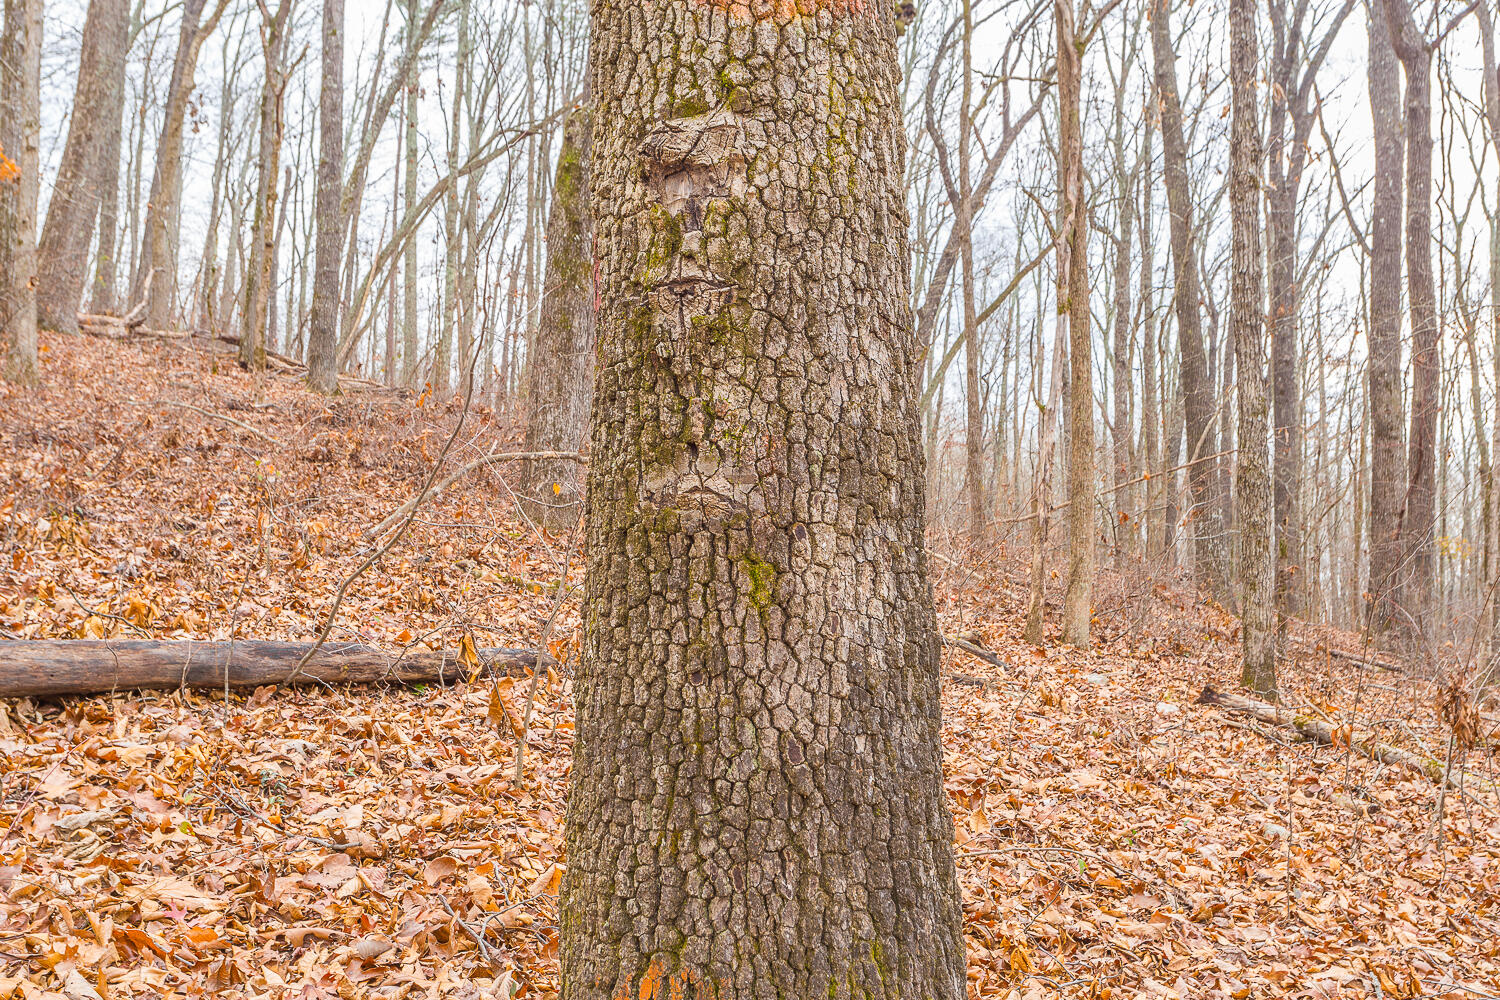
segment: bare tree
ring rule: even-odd
[[[1076,33],[1073,0],[1054,0],[1059,119],[1058,166],[1062,229],[1059,245],[1059,322],[1066,322],[1069,330],[1068,473],[1068,564],[1062,618],[1062,640],[1085,649],[1089,645],[1094,564],[1094,508],[1095,475],[1092,370],[1092,338],[1088,260],[1089,207],[1084,199],[1081,103],[1083,42]]]
[[[43,326],[68,332],[77,331],[76,314],[81,303],[87,274],[88,254],[103,186],[103,156],[106,150],[99,137],[105,133],[113,116],[117,127],[123,98],[122,76],[128,44],[129,10],[123,0],[91,0],[83,30],[78,72],[68,135],[38,248],[38,321]]]
[[[1156,89],[1160,110],[1166,192],[1170,215],[1173,268],[1173,297],[1179,346],[1181,390],[1189,472],[1188,479],[1193,505],[1195,567],[1199,580],[1217,595],[1226,591],[1224,537],[1215,460],[1217,449],[1215,390],[1210,374],[1201,328],[1197,238],[1187,164],[1187,152],[1169,23],[1168,0],[1156,0],[1152,15],[1152,38]]]
[[[1285,615],[1298,613],[1301,606],[1298,576],[1303,561],[1298,503],[1302,457],[1302,419],[1298,313],[1301,295],[1297,261],[1298,213],[1308,145],[1315,118],[1310,101],[1316,77],[1356,0],[1346,0],[1322,23],[1313,22],[1308,3],[1273,0],[1267,6],[1271,28],[1269,111],[1265,211],[1267,235],[1267,276],[1271,318],[1274,468],[1276,607],[1283,616],[1278,627],[1285,625]],[[1308,37],[1310,29],[1321,36]]]
[[[591,134],[590,110],[586,103],[568,117],[559,154],[549,213],[545,289],[531,357],[527,366],[525,450],[529,452],[564,452],[577,450],[586,438],[593,383],[594,295],[592,214],[589,193]],[[583,485],[573,461],[540,459],[524,461],[521,472],[521,493],[535,504],[544,522],[554,529],[572,526],[576,521]]]
[[[286,58],[288,21],[294,0],[280,0],[274,12],[264,0],[257,0],[261,16],[260,32],[265,72],[261,95],[258,152],[258,177],[251,234],[251,252],[245,278],[244,301],[239,348],[239,362],[247,368],[262,369],[265,363],[268,304],[275,271],[275,252],[277,236],[277,186],[284,129],[283,101],[287,78]]]
[[[322,21],[321,83],[319,110],[320,149],[316,217],[317,238],[314,269],[314,285],[309,324],[308,357],[308,384],[313,390],[327,395],[338,390],[338,326],[340,291],[340,264],[344,227],[341,201],[344,165],[343,102],[344,0],[323,0]]]
[[[589,474],[586,616],[591,623],[577,682],[577,727],[560,906],[562,991],[573,1000],[606,1000],[650,983],[664,995],[708,996],[729,982],[740,992],[803,998],[827,995],[831,977],[852,994],[961,1000],[965,991],[963,941],[950,818],[941,780],[937,635],[924,557],[924,482],[918,397],[921,357],[911,321],[899,77],[891,20],[853,3],[826,4],[811,18],[771,4],[757,21],[738,0],[594,5],[594,214],[600,256],[599,361]],[[821,72],[801,74],[783,56],[792,46]],[[861,100],[844,100],[841,80],[861,80]],[[778,219],[826,220],[823,226],[780,227]],[[839,725],[819,724],[825,704],[839,713]],[[789,811],[755,806],[785,800]]]
[[[1371,417],[1371,446],[1369,592],[1371,596],[1370,625],[1376,631],[1383,631],[1396,621],[1395,607],[1400,598],[1401,530],[1405,509],[1406,467],[1401,355],[1401,267],[1402,161],[1405,149],[1398,64],[1392,43],[1387,4],[1382,0],[1369,4],[1368,33],[1369,38],[1368,79],[1374,138],[1374,193],[1370,229],[1369,406]]]
[[[1261,248],[1261,176],[1262,154],[1258,102],[1255,92],[1258,56],[1256,0],[1230,0],[1230,69],[1232,112],[1229,191],[1232,221],[1231,324],[1238,369],[1238,456],[1235,487],[1236,521],[1240,539],[1239,565],[1242,630],[1242,684],[1261,695],[1276,697],[1276,646],[1272,630],[1274,563],[1271,549],[1272,495],[1267,438],[1268,418]]]
[[[206,0],[183,0],[178,46],[170,78],[145,221],[132,287],[132,300],[147,299],[146,322],[155,329],[167,328],[176,296],[178,261],[183,132],[189,100],[195,85],[194,78],[200,46],[215,29],[229,0],[218,0],[207,21],[201,20]]]
[[[35,385],[39,382],[38,363],[36,277],[36,229],[39,192],[40,74],[43,21],[43,0],[4,0],[4,22],[0,37],[0,158],[9,155],[14,159],[0,159],[0,346],[5,349],[5,378],[23,385]]]
[[[1390,29],[1393,48],[1403,67],[1405,79],[1406,199],[1406,253],[1413,370],[1405,512],[1401,527],[1401,557],[1404,569],[1401,592],[1404,610],[1419,631],[1433,627],[1429,616],[1435,609],[1436,474],[1438,441],[1440,332],[1432,264],[1432,185],[1431,66],[1432,46],[1416,26],[1407,0],[1381,0]]]

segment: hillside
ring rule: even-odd
[[[489,466],[421,507],[407,534],[347,592],[332,635],[397,649],[405,643],[536,646],[567,580],[547,646],[562,665],[537,680],[520,779],[514,774],[529,678],[484,676],[454,688],[258,691],[252,695],[127,693],[54,703],[0,702],[0,998],[223,994],[262,997],[548,997],[557,995],[556,899],[571,738],[570,676],[578,635],[576,539],[546,535],[519,517],[500,466]],[[1435,838],[1436,783],[1410,771],[1193,703],[1205,685],[1233,691],[1238,675],[1235,620],[1176,581],[1107,580],[1096,600],[1097,650],[1036,649],[1020,640],[1024,588],[1010,558],[933,560],[940,621],[946,635],[976,635],[1007,667],[945,651],[945,737],[973,996],[1179,997],[1500,995],[1500,801],[1491,790],[1451,792]],[[507,416],[353,382],[331,403],[302,390],[292,373],[243,374],[225,351],[206,341],[42,336],[43,390],[0,387],[0,634],[7,638],[313,638],[340,583],[372,550],[365,532],[423,487],[457,426],[444,469],[517,442]],[[1356,637],[1306,629],[1283,668],[1287,703],[1440,760],[1449,746],[1433,680],[1361,666],[1326,650],[1358,648]],[[1487,738],[1466,758],[1478,784],[1499,778],[1490,713]]]

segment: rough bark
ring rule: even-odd
[[[309,642],[158,640],[0,641],[0,697],[54,697],[142,689],[195,689],[252,688],[264,685],[402,683],[453,681],[467,676],[473,669],[458,650],[429,650],[424,647],[391,652],[364,645],[328,642],[297,672],[297,665],[312,646]],[[480,663],[496,670],[536,667],[537,653],[532,650],[497,648],[476,650]]]
[[[1054,0],[1059,112],[1059,174],[1065,229],[1063,236],[1068,259],[1066,295],[1059,303],[1059,312],[1069,312],[1068,487],[1068,563],[1061,625],[1063,641],[1085,649],[1089,646],[1094,557],[1095,430],[1093,421],[1092,338],[1088,260],[1089,209],[1084,197],[1081,109],[1082,46],[1075,33],[1073,0]]]
[[[577,451],[586,439],[593,388],[594,304],[592,214],[589,193],[591,130],[589,107],[578,108],[565,124],[549,209],[544,296],[526,376],[528,381],[524,448],[528,452]],[[577,463],[556,459],[524,461],[521,470],[521,495],[527,499],[534,515],[553,530],[563,530],[575,524],[583,494],[583,479]]]
[[[1369,406],[1371,422],[1369,625],[1376,632],[1386,631],[1396,620],[1401,560],[1401,527],[1405,504],[1406,474],[1401,333],[1402,314],[1401,267],[1402,162],[1404,150],[1399,73],[1384,1],[1369,5],[1368,84],[1372,116],[1375,162],[1373,205],[1370,232]]]
[[[1160,103],[1164,178],[1169,208],[1173,270],[1173,300],[1179,344],[1180,376],[1187,458],[1195,462],[1187,471],[1192,504],[1195,568],[1199,581],[1217,595],[1224,595],[1227,580],[1223,547],[1222,507],[1218,494],[1216,461],[1203,459],[1218,452],[1215,422],[1215,392],[1202,337],[1200,309],[1201,292],[1197,261],[1198,255],[1187,163],[1187,151],[1166,0],[1156,0],[1151,27],[1156,92]]]
[[[320,148],[316,212],[316,239],[312,302],[309,316],[308,385],[315,391],[328,395],[338,390],[338,319],[340,311],[340,262],[344,229],[341,202],[344,164],[343,103],[344,0],[323,0],[320,107],[319,112]]]
[[[1262,157],[1258,102],[1255,92],[1258,54],[1256,0],[1230,0],[1230,71],[1232,108],[1229,192],[1232,222],[1231,326],[1238,371],[1238,457],[1235,486],[1236,521],[1240,540],[1240,601],[1242,621],[1242,685],[1266,697],[1276,698],[1276,658],[1272,622],[1274,603],[1274,561],[1271,548],[1272,496],[1268,448],[1268,405],[1266,388],[1265,323],[1262,301],[1260,174]]]
[[[26,386],[39,382],[38,363],[36,277],[36,236],[40,165],[40,67],[43,32],[42,0],[4,0],[4,29],[0,36],[0,153],[11,158],[0,162],[0,346],[5,352],[4,372],[6,379]]]
[[[1431,628],[1435,602],[1436,456],[1438,444],[1440,334],[1432,261],[1432,199],[1431,48],[1418,29],[1406,0],[1382,0],[1391,30],[1392,44],[1405,72],[1406,191],[1405,242],[1412,351],[1412,385],[1405,514],[1401,527],[1403,577],[1400,592],[1404,624],[1415,634]]]
[[[939,746],[938,642],[926,566],[918,390],[922,364],[910,310],[899,74],[890,8],[844,0],[749,5],[738,0],[596,0],[593,7],[594,131],[592,189],[599,256],[598,371],[590,452],[585,650],[576,685],[577,728],[560,918],[563,998],[922,997],[961,1000],[965,987],[959,904]]]
[[[91,0],[83,29],[79,65],[69,129],[38,248],[38,321],[42,327],[76,333],[76,316],[82,301],[94,224],[98,215],[105,148],[99,137],[107,131],[111,114],[119,118],[123,90],[117,77],[121,76],[128,47],[129,6],[119,0]]]

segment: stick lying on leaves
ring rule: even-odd
[[[470,472],[487,465],[519,461],[564,460],[587,463],[587,456],[577,452],[537,451],[533,452],[492,452],[464,465],[395,510],[378,524],[365,532],[365,539],[371,540],[382,535],[392,526],[399,522],[429,497],[443,491]]]
[[[264,685],[285,685],[312,643],[259,641],[51,640],[0,641],[0,697],[44,697],[142,689],[197,689],[252,688]],[[452,682],[469,674],[456,649],[435,651],[422,647],[394,653],[367,645],[327,642],[319,649],[290,682],[296,684],[340,684]],[[477,650],[481,662],[502,670],[537,667],[537,650],[492,648]],[[551,656],[541,655],[542,666],[553,662]]]
[[[1242,695],[1220,692],[1206,685],[1197,700],[1198,704],[1214,705],[1241,714],[1247,715],[1263,723],[1294,731],[1316,744],[1329,745],[1345,744],[1369,759],[1405,768],[1441,785],[1445,782],[1451,787],[1458,789],[1461,773],[1448,773],[1443,761],[1417,754],[1377,741],[1371,732],[1355,730],[1350,726],[1337,727],[1326,720],[1302,714]],[[1483,790],[1496,791],[1495,787],[1477,776],[1469,775],[1468,784]]]

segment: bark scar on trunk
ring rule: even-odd
[[[701,202],[714,198],[742,198],[747,189],[745,148],[746,140],[741,117],[732,111],[717,110],[702,115],[666,120],[651,130],[642,143],[640,153],[644,166],[643,175],[656,198],[670,215],[682,217],[685,212],[694,230],[702,230]]]

